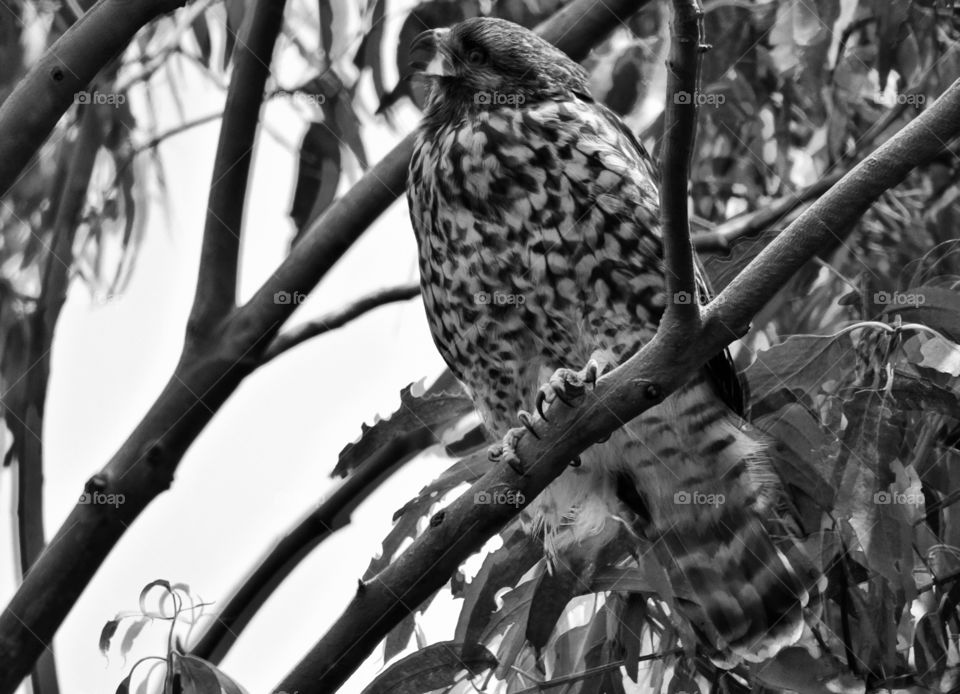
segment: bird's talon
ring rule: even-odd
[[[546,401],[546,395],[541,388],[537,393],[535,401],[535,407],[537,411],[540,416],[544,421],[549,422],[547,417],[543,406]]]
[[[521,427],[509,429],[501,442],[491,445],[488,450],[488,458],[493,462],[498,463],[503,462],[509,465],[518,475],[523,476],[526,474],[521,461],[516,454],[516,445],[528,429]],[[529,418],[529,413],[521,411],[521,422],[523,422],[523,415]],[[530,431],[536,435],[531,429]]]
[[[537,433],[533,425],[532,415],[524,410],[520,410],[518,413],[518,418],[523,427],[533,435],[536,439],[540,440],[540,437]]]

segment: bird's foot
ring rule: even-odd
[[[509,465],[518,475],[524,475],[525,471],[519,458],[516,453],[516,446],[520,439],[528,430],[533,431],[526,426],[524,427],[518,427],[509,429],[503,438],[501,442],[491,445],[488,450],[488,458],[494,463],[504,462]],[[521,416],[521,422],[524,422],[524,418]],[[527,414],[521,411],[521,415]]]
[[[557,399],[569,407],[577,406],[585,394],[587,386],[594,387],[600,371],[600,367],[596,359],[590,359],[586,366],[580,371],[575,371],[565,368],[557,369],[552,375],[547,383],[540,387],[535,402],[537,411],[543,419],[547,420],[546,412]]]

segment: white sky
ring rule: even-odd
[[[246,380],[188,451],[171,488],[148,507],[105,562],[58,633],[55,642],[62,691],[68,694],[112,693],[132,663],[146,655],[163,655],[162,628],[140,638],[125,664],[116,653],[107,661],[98,652],[99,630],[119,611],[136,610],[139,590],[158,577],[189,584],[204,600],[221,601],[276,539],[336,484],[328,476],[343,446],[358,437],[361,423],[395,410],[400,389],[412,381],[437,375],[444,366],[430,339],[419,300],[385,308],[284,355]],[[121,298],[97,304],[83,285],[74,283],[57,328],[45,429],[46,529],[51,537],[73,507],[86,479],[106,463],[160,392],[178,357],[194,286],[205,207],[219,127],[218,121],[178,135],[161,147],[169,188],[169,221],[157,203],[151,207],[146,238],[132,283]],[[405,468],[354,513],[352,524],[325,542],[281,587],[237,643],[221,667],[252,692],[268,692],[337,617],[390,525],[392,513],[445,467],[445,461],[432,455]],[[263,132],[259,141],[245,219],[240,299],[248,297],[285,255],[292,228],[288,218],[296,155]],[[329,275],[296,315],[298,320],[317,316],[371,290],[416,278],[415,244],[404,201],[395,204]],[[178,97],[188,120],[222,109],[223,94],[196,79],[179,80]],[[266,109],[266,122],[287,141],[297,143],[306,123],[287,102],[277,101]],[[11,557],[12,473],[0,470],[0,557]],[[377,162],[401,136],[379,124],[363,130],[370,162]],[[161,90],[160,132],[181,122],[167,91]],[[7,603],[15,587],[11,563],[0,559],[0,602]],[[357,692],[371,680],[380,664],[378,654],[342,691]],[[409,130],[416,120],[413,108],[404,109],[400,121]],[[427,632],[432,641],[451,637],[453,633]]]

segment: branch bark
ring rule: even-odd
[[[344,326],[351,321],[379,307],[392,303],[406,301],[420,295],[420,284],[411,284],[382,289],[363,297],[343,308],[320,318],[307,322],[277,336],[266,349],[263,355],[263,363],[271,360],[308,340]]]
[[[665,329],[695,331],[700,325],[700,309],[695,279],[694,254],[689,231],[688,204],[688,189],[689,171],[695,137],[698,111],[698,83],[702,50],[702,14],[698,0],[675,0],[670,51],[667,63],[667,99],[665,111],[664,155],[661,167],[662,179],[660,190],[662,231],[667,307],[661,322]]]
[[[135,34],[150,21],[185,4],[186,0],[100,0],[48,49],[0,106],[0,198],[11,187],[62,116],[74,101],[75,95],[86,87],[109,61],[126,47]]]
[[[188,334],[194,338],[214,334],[219,323],[236,307],[236,287],[244,206],[249,180],[249,172],[274,47],[282,26],[285,1],[259,0],[245,19],[236,48],[234,74],[229,87],[213,170],[195,296],[187,328]]]
[[[80,504],[74,508],[0,617],[0,694],[12,694],[62,622],[109,552],[152,499],[168,488],[185,451],[245,377],[261,364],[261,355],[295,307],[274,301],[276,292],[309,292],[379,215],[403,192],[414,138],[410,134],[345,195],[329,207],[311,227],[274,274],[246,303],[221,323],[218,340],[209,339],[186,347],[173,375],[147,414],[103,469],[88,480],[84,490],[92,496],[114,494],[122,505]],[[49,72],[39,68],[51,63],[53,52],[86,67],[73,81],[78,86],[88,70],[91,76],[125,44],[118,37],[123,29],[127,41],[140,26],[161,12],[182,5],[182,0],[147,1],[101,0],[50,51],[17,88],[18,104],[11,105],[12,94],[0,109],[0,191],[8,187],[69,105],[75,86],[62,93],[63,74],[54,89],[46,83]],[[543,36],[577,59],[582,59],[593,44],[643,5],[646,0],[575,0],[540,27]],[[23,133],[22,125],[53,118],[46,130]],[[17,137],[29,145],[29,152],[19,152]],[[108,54],[101,49],[107,44],[115,46]],[[31,91],[39,94],[35,104]]]
[[[338,620],[276,689],[310,694],[336,691],[394,625],[442,585],[457,568],[521,510],[510,505],[478,505],[472,502],[476,494],[515,489],[531,501],[589,445],[607,436],[684,384],[692,373],[744,331],[752,318],[787,280],[824,245],[843,236],[881,193],[901,182],[912,169],[935,158],[960,131],[960,81],[956,82],[927,110],[855,168],[786,229],[728,287],[705,308],[703,327],[693,340],[677,337],[676,331],[660,330],[635,356],[600,379],[592,397],[580,408],[560,410],[548,423],[536,416],[533,423],[540,437],[523,436],[516,448],[527,474],[521,477],[505,464],[489,472],[449,506],[435,514],[425,532],[383,572],[361,587]]]

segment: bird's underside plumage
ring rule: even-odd
[[[423,296],[434,340],[447,364],[468,389],[490,432],[498,438],[516,424],[517,411],[532,404],[539,388],[558,367],[580,368],[593,357],[610,366],[625,361],[653,336],[665,305],[655,168],[640,144],[616,116],[590,98],[583,69],[531,33],[501,20],[474,19],[433,37],[432,53],[421,63],[439,66],[410,167],[409,204],[419,249]],[[564,562],[619,523],[646,535],[676,586],[694,597],[685,611],[709,652],[717,658],[763,659],[799,637],[807,591],[773,536],[789,546],[790,534],[781,521],[782,489],[767,454],[767,444],[719,395],[732,391],[713,361],[711,369],[692,375],[689,384],[582,455],[582,465],[563,473],[527,508],[553,562]]]

